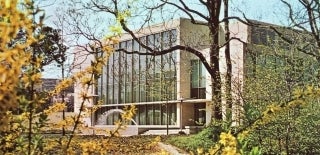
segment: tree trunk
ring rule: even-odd
[[[206,3],[208,3],[209,13],[210,18],[208,24],[209,22],[209,28],[211,37],[210,54],[210,63],[211,71],[210,69],[211,78],[212,90],[213,110],[213,119],[217,119],[218,120],[222,119],[222,114],[221,93],[221,81],[219,65],[219,19],[221,4],[221,0],[210,0]]]
[[[227,44],[225,46],[225,54],[227,70],[225,77],[225,90],[226,100],[227,110],[226,112],[227,120],[231,120],[232,116],[232,102],[231,85],[232,67],[230,52],[230,45],[228,41]],[[227,42],[230,38],[229,24],[229,20],[225,20],[224,22],[225,32],[225,39]],[[228,1],[230,0],[224,0],[224,18],[227,18],[228,16]]]

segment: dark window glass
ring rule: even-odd
[[[169,48],[170,44],[170,35],[168,31],[163,32],[161,33],[162,35],[162,49],[166,49]]]
[[[170,104],[168,105],[169,111],[169,124],[172,125],[176,125],[177,123],[176,124],[177,118],[177,104]]]
[[[153,120],[154,116],[154,112],[153,105],[146,105],[147,107],[147,125],[153,125],[154,124],[154,120],[153,122],[154,118]]]
[[[161,105],[159,104],[155,105],[154,106],[154,125],[161,125]]]
[[[113,85],[113,100],[112,104],[118,104],[119,102],[119,98],[120,92],[119,94],[120,89],[119,88],[120,80],[121,76],[119,71],[120,71],[119,63],[120,61],[119,52],[115,52],[113,55],[113,65],[112,69]]]
[[[108,65],[109,67],[108,63],[107,65],[103,67],[102,73],[102,77],[107,77],[105,78],[100,78],[101,80],[102,85],[100,87],[101,91],[101,95],[99,95],[104,102],[105,103],[106,103],[108,96]]]
[[[139,38],[140,42],[145,45],[147,45],[147,39],[144,35],[143,37]],[[145,53],[146,51],[146,49],[144,48],[140,45],[139,44],[140,48],[140,52]]]
[[[198,60],[191,60],[191,95],[192,98],[205,98],[205,70],[203,64]]]
[[[174,29],[169,31],[170,35],[170,46],[172,46],[176,45],[177,37],[177,31],[178,30]]]
[[[200,87],[199,84],[200,77],[198,76],[200,75],[199,72],[199,61],[197,60],[193,60],[195,61],[191,61],[191,65],[192,69],[191,74],[191,87],[194,88],[198,88]]]
[[[126,54],[126,71],[125,82],[126,80],[125,87],[125,95],[126,93],[125,100],[126,98],[125,103],[132,103],[132,99],[133,89],[132,85],[133,81],[133,60],[132,62],[133,55],[131,54]],[[132,51],[132,40],[128,40],[130,41],[127,41],[127,49],[128,51]]]
[[[151,49],[155,49],[155,39],[153,33],[152,35],[148,35],[147,38],[147,46],[153,48]]]
[[[146,100],[150,102],[151,101],[153,101],[154,95],[153,93],[155,84],[154,74],[155,70],[155,56],[147,56],[146,59],[147,66],[146,67],[146,95],[147,99]]]
[[[204,124],[206,121],[206,104],[204,103],[196,103],[198,104],[194,104],[194,109],[195,117],[196,125],[204,125]]]
[[[138,54],[133,54],[135,55],[132,55],[132,87],[132,102],[139,102],[140,94],[139,96],[140,91],[139,87],[140,81],[139,77],[140,75],[140,57]],[[139,45],[137,41],[133,41],[133,50],[135,51],[139,51]]]
[[[146,112],[147,114],[146,109],[146,105],[140,105],[138,106],[139,110],[139,125],[146,125],[146,118],[147,120],[146,116]]]
[[[167,109],[168,108],[168,104],[162,104],[161,109],[162,118],[161,119],[161,125],[166,125],[168,121],[166,120],[169,120],[169,117]]]
[[[204,67],[204,66],[200,60],[191,60],[191,87],[194,88],[204,88],[205,86],[205,71],[206,71]]]
[[[159,51],[160,49],[161,51],[161,34],[160,33],[156,33],[154,36],[154,49]]]
[[[126,56],[128,56],[123,52],[119,52],[120,59],[118,60],[120,60],[118,64],[119,64],[120,72],[119,70],[120,75],[119,80],[120,80],[119,84],[120,92],[119,99],[120,99],[119,103],[123,103],[127,102],[125,100],[126,95],[125,97],[126,89],[126,81],[127,69],[128,65],[126,60]],[[120,48],[122,49],[126,49],[127,48],[126,43],[128,42],[121,42],[120,44]]]

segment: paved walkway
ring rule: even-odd
[[[158,143],[158,144],[160,148],[161,148],[167,152],[171,155],[188,155],[188,153],[186,153],[186,152],[179,149],[171,145],[168,145],[161,142]]]

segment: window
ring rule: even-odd
[[[131,54],[124,54],[126,55],[125,72],[125,102],[128,103],[132,103],[133,85],[132,87],[133,79],[133,60],[132,62],[133,55]],[[130,41],[127,41],[127,47],[126,47],[128,51],[132,51],[132,40],[128,40]]]
[[[176,98],[176,67],[175,63],[176,53],[174,52],[159,56],[150,56],[134,54],[128,54],[121,52],[115,52],[110,56],[107,64],[104,69],[106,74],[103,74],[100,80],[101,87],[99,90],[100,98],[105,93],[106,103],[108,104],[144,102],[167,100],[172,100]],[[139,38],[141,42],[154,49],[159,50],[163,49],[163,46],[172,46],[172,40],[176,40],[176,30],[171,30],[153,34]],[[136,40],[127,40],[115,45],[115,49],[121,48],[129,51],[150,52],[140,46]],[[163,81],[170,81],[170,85],[166,82]],[[162,97],[162,95],[166,95],[166,97]],[[170,86],[170,88],[166,87]]]
[[[126,79],[127,65],[128,67],[126,59],[127,54],[126,54],[123,52],[119,52],[119,62],[118,62],[120,70],[119,68],[119,91],[120,89],[119,94],[120,92],[119,97],[120,100],[119,103],[125,103],[125,99],[126,85]],[[120,48],[122,48],[126,49],[126,43],[128,42],[121,42],[120,44]]]
[[[139,120],[138,124],[141,125],[146,125],[146,105],[141,105],[137,107],[139,112]]]
[[[153,105],[146,105],[147,107],[147,125],[153,125],[154,123],[154,110]]]
[[[155,105],[154,106],[154,125],[161,125],[161,113],[162,115],[161,110],[161,105],[159,104]]]
[[[194,98],[205,98],[205,70],[204,66],[200,60],[191,60],[191,97]]]
[[[138,102],[140,97],[139,93],[140,91],[140,78],[139,80],[140,74],[140,56],[137,54],[133,54],[132,57],[132,90],[133,88],[132,95],[132,102]],[[133,41],[133,50],[135,51],[139,51],[139,45],[137,41]]]
[[[120,88],[119,90],[120,84],[120,80],[121,76],[120,73],[120,69],[119,65],[120,59],[119,52],[115,52],[113,55],[113,62],[112,66],[113,65],[111,69],[111,74],[112,72],[111,76],[113,77],[113,83],[111,83],[113,86],[113,102],[112,100],[111,104],[118,104],[119,102],[119,98],[120,92],[119,94]]]
[[[107,73],[106,77],[107,85],[106,84],[107,89],[107,93],[106,104],[114,104],[112,103],[113,101],[113,87],[114,79],[112,75],[113,75],[113,55],[114,54],[110,55],[109,60],[106,67],[107,69]]]
[[[176,99],[176,61],[176,53],[174,52],[159,56],[149,56],[134,54],[127,54],[124,52],[118,51],[120,52],[114,52],[110,57],[105,67],[104,65],[104,73],[99,81],[99,94],[101,98],[105,93],[105,104],[111,104],[132,103],[156,101],[164,101]],[[161,105],[142,105],[138,107],[138,112],[134,119],[142,125],[150,124],[154,125],[155,124],[160,125],[165,123],[163,119],[166,117],[162,113],[163,110]],[[162,32],[141,37],[138,39],[143,43],[155,50],[160,50],[175,44],[176,36],[176,29]],[[129,51],[150,52],[145,49],[135,40],[127,40],[113,46],[115,50],[121,48]],[[170,119],[170,123],[175,123],[176,116],[176,112],[170,104],[168,111]],[[118,115],[112,115],[112,118],[108,118],[108,122],[112,122],[118,118]]]
[[[206,104],[204,103],[197,103],[195,104],[194,105],[194,110],[196,125],[204,125],[204,124],[206,121]]]
[[[168,49],[166,48],[170,47],[170,36],[169,31],[164,31],[166,32],[161,33],[162,37],[161,36],[162,40],[162,49]]]
[[[204,66],[200,60],[191,60],[191,65],[192,69],[191,74],[191,82],[192,86],[190,87],[195,88],[204,88],[205,86],[205,70]]]

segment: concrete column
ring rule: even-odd
[[[212,115],[213,115],[212,111],[213,105],[211,102],[206,102],[206,123],[204,124],[209,125],[211,123]]]
[[[177,103],[177,125],[178,125],[181,130],[182,128],[182,104],[181,103]]]

